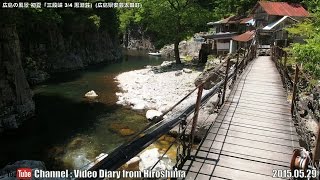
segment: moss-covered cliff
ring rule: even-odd
[[[32,100],[32,93],[26,80],[24,71],[21,64],[21,60],[20,45],[15,25],[0,26],[0,93],[0,133],[5,129],[17,128],[20,123],[24,120],[28,118],[33,115],[34,111],[34,104]]]
[[[84,68],[91,64],[114,62],[121,58],[121,52],[118,41],[118,20],[114,9],[105,9],[101,10],[91,9],[46,9],[3,9],[0,13],[0,43],[1,47],[0,52],[0,132],[9,128],[17,128],[22,121],[32,116],[35,108],[29,84],[36,84],[46,80],[50,73],[80,69]]]
[[[44,9],[40,11],[33,9],[20,12],[20,16],[24,19],[17,19],[19,25],[18,29],[22,46],[23,63],[26,70],[28,79],[30,83],[37,83],[44,76],[39,76],[43,71],[48,73],[74,70],[83,68],[91,64],[114,62],[121,57],[121,52],[119,48],[117,29],[118,25],[116,15],[113,9],[96,10],[78,9],[66,9],[56,10]]]

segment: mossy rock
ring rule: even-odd
[[[85,142],[85,140],[79,137],[74,138],[69,144],[68,143],[67,149],[74,150],[79,148],[82,147],[82,146]]]
[[[110,126],[111,131],[116,132],[117,132],[121,129],[128,128],[126,125],[119,123],[112,123]]]
[[[125,129],[121,129],[119,130],[119,134],[121,134],[123,136],[130,136],[136,133],[135,132],[135,131],[132,130],[128,128],[123,128]]]
[[[170,142],[164,140],[160,140],[159,143],[162,145],[169,146],[170,144]]]
[[[114,123],[110,125],[110,127],[111,131],[115,132],[121,135],[122,136],[130,136],[136,133],[135,132],[135,131],[131,129],[126,125],[118,123]]]
[[[165,135],[161,136],[158,140],[160,140],[158,141],[165,140]]]
[[[49,156],[56,157],[64,154],[64,148],[60,146],[55,146],[51,148],[50,148],[48,152]]]
[[[164,140],[170,142],[170,143],[175,141],[175,138],[170,136],[165,136]]]

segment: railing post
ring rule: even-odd
[[[297,87],[298,80],[299,76],[299,68],[297,64],[296,63],[295,70],[295,74],[294,83],[293,90],[292,99],[291,110],[291,114],[294,115],[294,110],[296,101]]]
[[[222,98],[221,105],[224,104],[226,93],[227,86],[228,80],[228,74],[230,66],[230,58],[228,58],[227,61],[227,65],[225,75],[225,79],[223,93]]]
[[[284,66],[285,68],[287,64],[288,55],[286,51],[285,53]]]
[[[201,103],[202,94],[204,86],[204,84],[201,84],[198,89],[197,99],[194,113],[192,125],[191,134],[191,138],[189,143],[188,156],[190,156],[191,150],[194,143],[195,133],[199,112],[200,107]]]
[[[275,55],[274,50],[274,46],[272,46],[271,49],[271,56],[273,57],[271,57],[274,62],[274,56],[275,58],[274,53]]]
[[[237,77],[239,66],[239,52],[237,55],[237,60],[235,65],[235,69],[234,82],[237,78]]]

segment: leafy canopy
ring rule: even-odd
[[[289,49],[295,59],[295,61],[302,64],[305,70],[306,70],[315,78],[319,79],[320,77],[320,21],[320,12],[315,12],[317,13],[314,13],[312,18],[305,21],[296,25],[296,26],[286,29],[288,30],[290,35],[294,38],[301,37],[305,40],[304,41],[303,43],[293,43]]]

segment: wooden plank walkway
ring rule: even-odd
[[[289,169],[289,166],[292,154],[294,148],[299,147],[299,143],[295,128],[291,120],[290,107],[284,90],[282,84],[280,76],[274,64],[269,57],[261,56],[254,60],[246,69],[238,79],[226,102],[209,131],[203,142],[197,149],[193,151],[191,159],[186,162],[183,169],[187,171],[187,175],[186,179],[197,179],[201,180],[216,179],[258,180],[273,179],[273,171],[278,169],[282,170]]]

